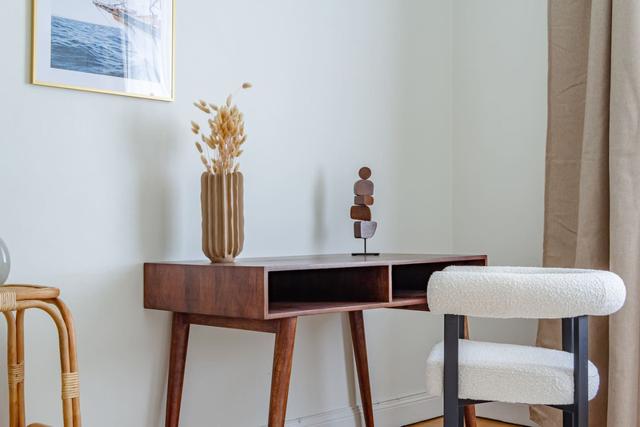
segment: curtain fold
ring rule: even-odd
[[[548,120],[545,195],[544,266],[554,266],[610,269],[622,276],[627,286],[628,295],[625,307],[610,318],[590,318],[589,357],[599,369],[601,380],[600,393],[590,404],[590,427],[639,427],[640,347],[640,133],[640,3],[635,1],[614,0],[586,1],[549,0],[549,55]],[[560,348],[560,321],[539,321],[538,344],[547,347]],[[562,426],[560,411],[541,407],[531,407],[532,419],[544,427]]]

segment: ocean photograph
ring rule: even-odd
[[[112,3],[100,0],[56,0],[51,20],[51,68],[123,78],[157,82],[161,80],[162,66],[160,48],[159,18],[155,10],[158,0],[119,1]]]
[[[119,28],[79,21],[52,15],[51,22],[51,67],[53,68],[125,78],[127,77],[125,63],[128,50],[128,42],[123,31]]]

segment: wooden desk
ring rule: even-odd
[[[167,400],[166,427],[178,427],[181,399],[190,325],[194,324],[275,333],[275,342],[268,427],[284,427],[296,326],[298,316],[348,312],[366,427],[374,426],[363,317],[363,310],[378,308],[409,309],[427,311],[426,285],[430,274],[449,265],[486,265],[486,255],[430,255],[384,254],[379,256],[360,257],[348,255],[334,255],[241,259],[229,264],[212,264],[207,261],[155,263],[146,263],[144,267],[144,308],[172,311],[173,316]]]

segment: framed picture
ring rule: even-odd
[[[32,84],[171,101],[174,97],[174,18],[175,0],[33,0]]]

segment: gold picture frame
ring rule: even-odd
[[[164,101],[175,101],[175,0],[147,0],[150,13],[145,15],[127,7],[127,0],[86,0],[84,4],[75,0],[55,0],[57,8],[53,8],[53,0],[32,0],[32,47],[31,83],[35,85]],[[101,14],[104,22],[99,19]]]

